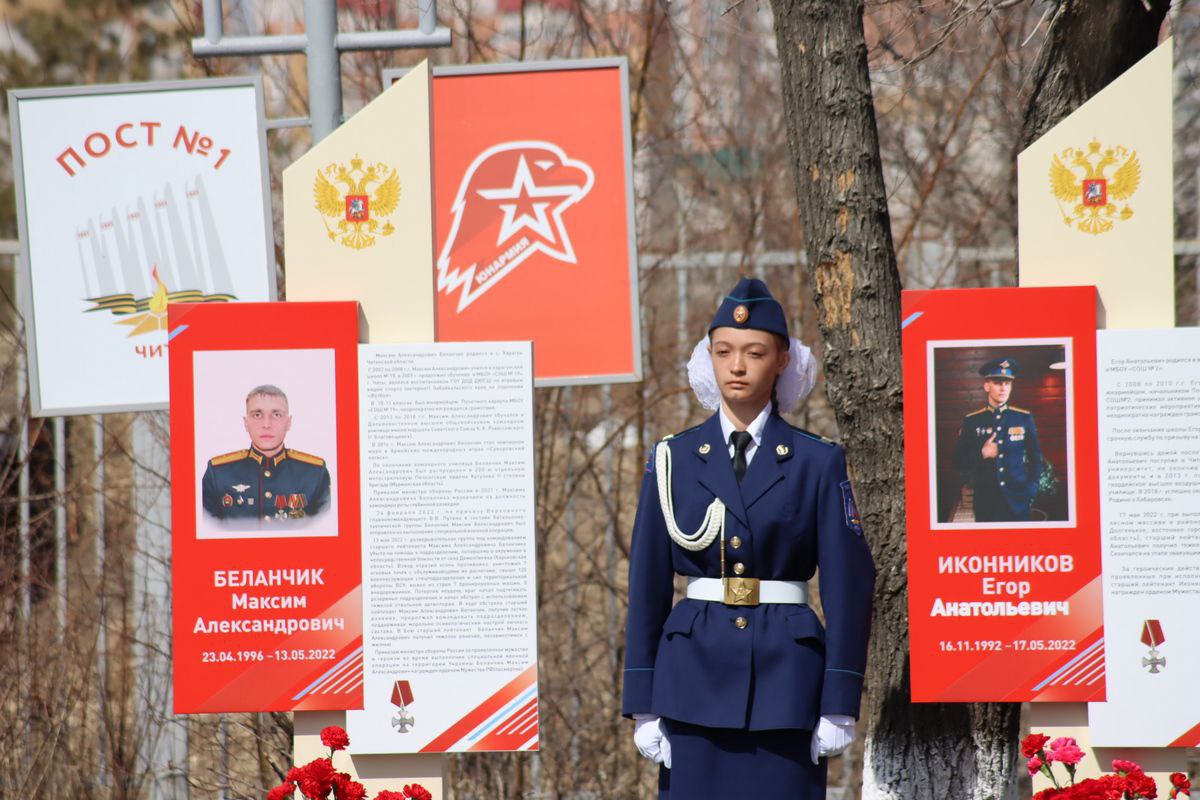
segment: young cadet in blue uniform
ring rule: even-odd
[[[284,439],[291,426],[287,397],[280,388],[270,385],[260,385],[247,395],[244,423],[251,440],[250,448],[214,457],[208,463],[202,482],[202,503],[207,513],[223,520],[257,520],[263,525],[282,523],[318,514],[328,506],[331,479],[323,458],[285,447]]]
[[[721,408],[703,424],[658,443],[647,466],[632,537],[622,714],[635,718],[635,742],[643,755],[661,763],[659,797],[681,800],[721,797],[824,799],[827,756],[841,752],[853,739],[865,672],[875,571],[847,477],[844,450],[829,440],[787,425],[772,402],[775,388],[790,362],[785,312],[761,281],[744,278],[723,301],[709,329],[709,348]],[[825,627],[808,604],[807,582],[819,566]],[[671,608],[675,574],[687,576],[687,597]]]
[[[1042,471],[1042,456],[1035,423],[1030,411],[1007,404],[1020,365],[1013,359],[1000,357],[987,362],[978,372],[984,379],[983,387],[988,399],[987,405],[965,416],[956,445],[954,461],[955,467],[973,489],[974,516],[978,522],[1030,521],[1033,500],[1037,493]]]

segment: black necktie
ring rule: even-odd
[[[734,446],[733,467],[736,479],[740,485],[747,469],[746,451],[753,439],[752,435],[748,432],[744,431],[735,431],[730,434],[731,441]]]

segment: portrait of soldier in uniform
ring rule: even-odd
[[[1042,470],[1042,455],[1033,413],[1008,403],[1019,366],[1015,359],[1001,357],[990,361],[980,369],[987,404],[964,417],[955,450],[955,466],[973,489],[973,505],[975,522],[1030,521],[1032,503],[1037,492]]]
[[[934,349],[936,451],[931,478],[936,496],[936,524],[969,527],[975,524],[1013,523],[1019,525],[1061,522],[1070,519],[1070,440],[1067,401],[1067,360],[1063,344],[1020,344],[1015,339],[1010,347],[998,342],[972,347],[940,347]]]
[[[259,527],[295,525],[296,521],[319,515],[329,507],[331,486],[330,473],[322,457],[288,447],[285,439],[292,425],[288,397],[278,386],[263,384],[251,389],[245,399],[244,427],[249,439],[249,447],[211,457],[202,480],[202,505],[207,514],[222,521],[234,520],[255,521]]]

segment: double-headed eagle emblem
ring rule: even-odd
[[[1086,233],[1097,235],[1111,230],[1116,220],[1128,220],[1134,213],[1126,201],[1135,193],[1140,183],[1141,167],[1136,153],[1122,146],[1104,147],[1094,139],[1085,149],[1069,147],[1052,157],[1049,175],[1052,193],[1059,202],[1064,223]]]
[[[355,155],[347,169],[345,165],[334,163],[318,171],[314,186],[315,207],[323,216],[338,220],[334,225],[327,219],[322,219],[330,239],[355,250],[363,249],[374,244],[379,236],[390,236],[396,229],[385,219],[397,210],[401,192],[400,182],[397,172],[381,161],[364,167],[364,161]],[[347,189],[343,193],[334,183],[343,184]]]

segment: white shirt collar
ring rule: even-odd
[[[773,404],[769,401],[756,418],[747,426],[746,431],[751,434],[753,441],[752,448],[760,445],[765,426],[773,408]],[[730,434],[737,430],[736,425],[727,417],[723,404],[719,410],[720,423],[725,444],[729,446]]]

